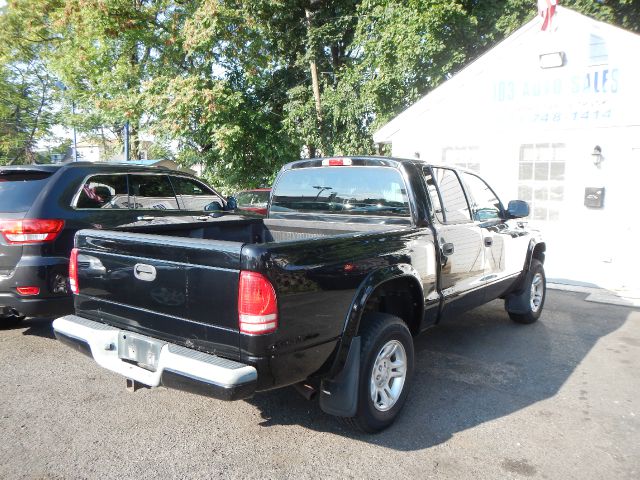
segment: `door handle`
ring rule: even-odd
[[[446,256],[450,255],[454,253],[454,245],[451,243],[444,243],[442,246],[442,254]]]
[[[151,221],[155,219],[157,217],[146,215],[141,215],[143,216],[138,216],[137,219],[139,221]]]
[[[486,247],[488,247],[492,246],[493,242],[493,239],[490,237],[485,237],[484,239],[484,243]]]

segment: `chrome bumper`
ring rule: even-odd
[[[154,387],[162,385],[227,400],[235,400],[249,397],[254,393],[257,382],[257,370],[252,366],[226,359],[120,329],[73,315],[68,315],[54,320],[53,327],[56,338],[66,344],[92,357],[100,366],[150,387]],[[123,353],[123,339],[128,335],[136,340],[141,347],[137,353],[135,345],[128,347],[130,351]]]

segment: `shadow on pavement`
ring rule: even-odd
[[[540,321],[532,325],[519,325],[510,321],[500,301],[495,301],[429,331],[416,340],[416,363],[412,388],[403,411],[394,425],[387,430],[375,435],[358,434],[320,410],[317,401],[307,402],[291,388],[260,394],[248,401],[260,409],[264,422],[260,425],[298,424],[311,429],[330,432],[373,444],[404,451],[423,449],[445,442],[455,434],[488,421],[505,416],[555,395],[598,340],[621,327],[631,311],[627,308],[607,305],[595,305],[584,301],[585,294],[548,291],[547,303]]]
[[[31,317],[24,320],[17,325],[9,328],[14,330],[25,329],[22,333],[24,335],[38,336],[44,338],[55,339],[52,327],[53,318],[45,317],[39,318]]]

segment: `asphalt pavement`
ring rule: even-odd
[[[18,327],[0,332],[0,479],[116,478],[121,479],[166,478],[444,478],[640,479],[640,311],[626,307],[585,302],[587,294],[549,290],[543,318],[533,326],[512,324],[498,300],[427,332],[416,340],[416,374],[403,414],[391,428],[375,436],[355,433],[319,409],[316,401],[306,401],[291,388],[259,394],[250,400],[228,403],[168,389],[143,389],[133,393],[126,391],[124,379],[97,366],[93,361],[53,339],[50,319],[28,319]]]

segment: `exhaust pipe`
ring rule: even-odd
[[[318,391],[318,389],[304,382],[298,383],[293,385],[293,386],[299,394],[303,396],[306,400],[310,401],[314,398]]]

